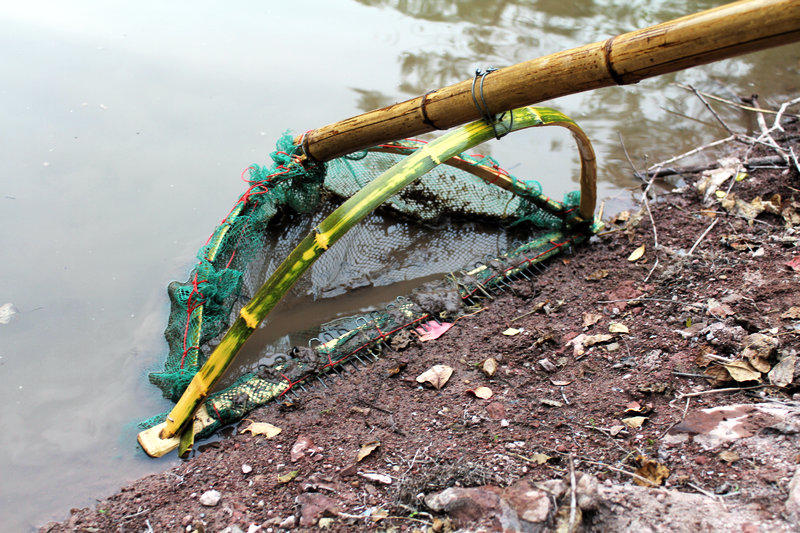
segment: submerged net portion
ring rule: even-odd
[[[582,234],[560,231],[579,202],[579,194],[572,193],[561,203],[542,196],[540,184],[511,177],[490,157],[461,154],[458,168],[444,163],[398,193],[328,250],[294,289],[318,298],[339,294],[359,285],[380,285],[450,271],[446,279],[426,284],[381,310],[323,325],[315,346],[297,347],[264,363],[207,399],[204,406],[211,421],[198,436],[203,437],[223,425],[240,419],[248,411],[282,395],[327,372],[335,372],[344,362],[373,359],[392,335],[430,320],[452,319],[463,312],[464,305],[501,287],[516,276],[525,276],[530,266],[582,239]],[[297,148],[289,134],[280,138],[269,167],[253,165],[242,174],[249,186],[198,253],[198,262],[185,283],[173,282],[167,287],[172,307],[165,334],[170,350],[163,370],[149,376],[170,400],[177,401],[244,303],[304,236],[315,227],[327,214],[425,141],[407,140],[310,167],[299,164]],[[463,240],[453,220],[508,228],[513,226],[527,238],[511,246],[511,239],[503,238],[503,251],[493,251],[492,245],[481,248],[480,241],[499,239],[473,230],[462,246],[449,246],[447,253],[426,253],[416,239],[433,235],[447,243]],[[485,182],[486,174],[509,177],[527,191],[525,198]],[[149,427],[164,420],[163,414],[144,423]],[[534,228],[546,231],[535,237]],[[484,257],[475,257],[482,249]]]

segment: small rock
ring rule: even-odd
[[[557,370],[556,366],[548,359],[544,358],[540,360],[539,359],[538,364],[546,371],[552,373],[552,372],[556,372]]]
[[[241,467],[242,473],[245,474],[252,472],[253,468],[248,464],[243,464]]]
[[[490,418],[496,420],[501,419],[505,416],[506,412],[505,406],[501,402],[495,401],[486,406],[486,411]]]
[[[209,490],[202,494],[199,499],[200,504],[206,506],[211,507],[216,506],[219,502],[221,498],[221,492],[214,490]]]
[[[181,523],[185,526],[192,524],[193,518],[191,514],[188,514],[184,516]]]
[[[508,427],[510,424],[508,420],[506,419],[502,419],[500,422],[501,427]]]
[[[331,498],[319,493],[305,493],[298,496],[296,500],[300,507],[300,525],[306,527],[314,526],[320,518],[326,515],[337,516],[340,511],[335,501]]]
[[[326,517],[324,518],[320,518],[318,522],[318,527],[321,529],[328,529],[333,525],[334,519],[332,518]]]
[[[304,435],[300,435],[295,442],[292,447],[290,453],[290,458],[292,462],[296,462],[304,455],[306,451],[313,447],[313,442],[311,438]]]
[[[503,497],[514,509],[522,520],[530,522],[542,522],[547,519],[551,509],[550,496],[546,491],[533,489],[527,481],[521,481],[516,483],[504,491]]]
[[[294,528],[296,524],[297,519],[294,515],[290,515],[290,516],[282,520],[278,525],[279,528],[288,529]]]

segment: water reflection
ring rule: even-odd
[[[432,42],[426,41],[417,48],[403,51],[398,58],[400,81],[398,88],[400,98],[406,98],[469,78],[476,67],[503,66],[577,46],[716,6],[721,2],[676,0],[592,1],[541,0],[533,2],[513,0],[491,2],[446,0],[356,0],[361,4],[386,10],[392,10],[425,23],[434,23]],[[755,92],[764,92],[767,102],[777,103],[798,90],[798,65],[800,46],[790,45],[645,81],[633,87],[607,89],[558,99],[553,104],[580,122],[594,140],[600,156],[601,192],[634,185],[618,140],[617,132],[623,133],[631,153],[649,154],[651,162],[715,138],[721,134],[712,118],[695,97],[672,85],[676,80],[697,85],[711,92],[734,99]],[[751,118],[737,110],[723,107],[719,113],[733,125],[745,129],[751,126]],[[517,145],[510,139],[508,156],[513,160]],[[706,125],[683,117],[679,114],[708,120]],[[504,162],[502,148],[494,147],[494,154]],[[564,151],[553,155],[563,158],[572,158]],[[536,172],[523,163],[521,171]]]

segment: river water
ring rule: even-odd
[[[200,0],[192,2],[45,2],[31,0],[0,5],[0,113],[2,117],[0,192],[0,304],[12,303],[17,311],[8,324],[0,323],[0,450],[0,513],[5,531],[27,530],[48,520],[65,518],[69,507],[89,505],[139,476],[166,469],[176,458],[147,459],[135,443],[136,421],[169,407],[145,376],[162,364],[166,348],[162,335],[169,308],[164,288],[171,279],[185,280],[196,251],[244,188],[238,175],[251,162],[263,163],[279,135],[288,128],[300,132],[470,77],[476,67],[503,66],[714,6],[719,2],[662,1],[311,0],[277,3],[245,1],[228,5]],[[599,191],[612,208],[626,204],[635,185],[619,144],[621,134],[634,160],[652,162],[726,135],[697,100],[672,83],[689,83],[725,97],[758,93],[762,103],[775,105],[798,92],[800,47],[791,45],[621,88],[610,88],[547,103],[576,119],[593,139],[600,160]],[[557,197],[575,188],[577,159],[570,138],[559,131],[527,131],[490,144],[486,149],[516,175],[541,180],[547,192]],[[738,128],[752,127],[752,118],[731,109],[721,109],[722,117]],[[336,301],[325,301],[325,313],[336,315]],[[358,299],[341,304],[345,309],[370,303]]]

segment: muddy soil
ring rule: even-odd
[[[293,403],[273,404],[252,413],[231,436],[209,446],[172,470],[139,480],[88,509],[73,509],[67,521],[45,525],[43,531],[275,531],[295,529],[445,531],[454,529],[546,531],[557,527],[576,530],[657,531],[712,529],[738,531],[793,530],[800,501],[800,479],[792,480],[798,467],[798,372],[794,365],[800,344],[800,294],[799,216],[800,178],[794,167],[753,169],[742,181],[727,179],[705,205],[696,185],[701,175],[684,176],[685,187],[650,200],[655,230],[646,211],[615,224],[571,255],[553,260],[543,272],[482,304],[482,311],[462,318],[439,339],[386,351],[377,363],[345,372],[327,389],[314,389]],[[434,365],[451,366],[453,374],[440,390],[417,382],[416,378]],[[282,429],[273,439],[239,432],[253,421],[270,423]],[[493,395],[484,399],[473,394],[476,387],[487,387]],[[355,461],[364,444],[377,442],[361,461]],[[756,210],[751,211],[730,201],[731,194]],[[629,256],[643,244],[645,253],[637,261]],[[774,155],[759,146],[749,156]],[[491,357],[498,364],[494,375],[485,363]]]

